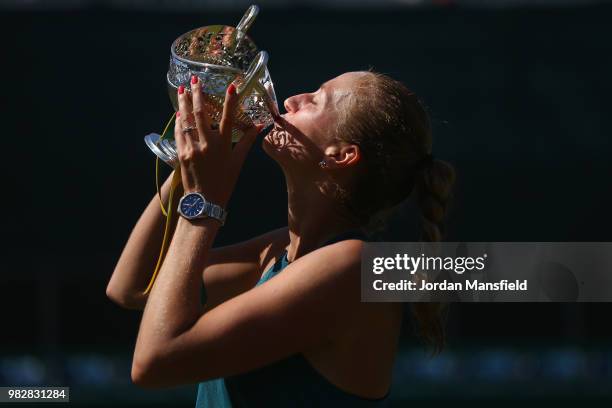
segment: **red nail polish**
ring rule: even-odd
[[[177,111],[176,113],[176,117],[179,118],[180,116],[180,111]]]
[[[234,83],[231,83],[228,87],[228,88],[227,92],[231,95],[234,95],[236,92],[236,87]]]
[[[182,85],[180,85],[178,89],[178,94],[180,95],[184,93],[185,87]]]
[[[191,80],[191,84],[197,84],[198,80],[198,77],[196,75],[192,75]]]

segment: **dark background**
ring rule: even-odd
[[[215,23],[236,24],[242,12],[151,12],[94,7],[79,10],[45,11],[0,11],[3,42],[2,58],[3,202],[3,265],[1,274],[0,385],[71,385],[73,402],[82,405],[151,405],[193,406],[196,386],[163,391],[141,391],[129,382],[130,361],[141,312],[122,310],[105,297],[105,288],[129,232],[154,191],[154,158],[141,139],[150,131],[160,132],[172,110],[164,84],[170,44],[177,36],[197,26]],[[611,172],[611,129],[609,96],[612,89],[611,6],[491,9],[459,7],[367,9],[362,11],[298,8],[263,10],[249,35],[270,54],[270,70],[280,102],[290,95],[316,89],[323,82],[346,71],[373,68],[403,81],[426,101],[434,122],[434,155],[455,164],[458,180],[448,224],[447,241],[610,241]],[[503,407],[531,401],[592,406],[612,401],[612,354],[609,304],[453,304],[449,318],[449,346],[441,356],[430,360],[412,335],[408,320],[395,378],[394,399],[397,405],[489,402]],[[230,216],[217,241],[219,245],[241,240],[286,224],[286,193],[281,173],[257,144],[250,155],[230,205]],[[409,204],[391,222],[387,240],[416,240],[417,215]]]

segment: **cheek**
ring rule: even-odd
[[[296,121],[295,125],[310,143],[321,149],[325,147],[329,143],[329,139],[331,136],[332,122],[328,114],[317,112],[304,112]]]
[[[320,151],[323,151],[332,141],[336,124],[336,120],[335,116],[328,112],[324,112],[313,116],[312,119],[309,123],[309,139],[313,144],[317,146]]]

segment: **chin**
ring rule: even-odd
[[[280,153],[281,151],[286,149],[287,145],[288,137],[288,132],[282,129],[276,124],[273,129],[263,138],[262,145],[263,148],[269,155],[274,156],[274,152]]]
[[[271,143],[269,138],[269,134],[268,134],[262,139],[261,144],[262,148],[266,154],[271,155],[270,153]]]
[[[277,125],[262,139],[262,149],[282,167],[290,167],[299,166],[299,163],[304,163],[308,162],[308,156],[304,148],[289,131]]]
[[[265,136],[262,140],[261,144],[262,148],[265,153],[276,161],[283,156],[283,150],[282,145],[279,145],[273,134],[275,130],[273,130]]]

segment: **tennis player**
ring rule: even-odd
[[[387,212],[413,195],[421,210],[422,240],[438,242],[455,174],[451,165],[433,157],[430,121],[417,96],[398,81],[371,71],[346,73],[327,81],[315,92],[295,95],[284,102],[286,113],[277,118],[274,128],[263,138],[263,148],[284,172],[288,197],[288,226],[233,245],[213,248],[216,236],[226,219],[226,209],[244,161],[261,128],[253,126],[233,148],[231,141],[232,118],[239,99],[233,84],[228,87],[220,128],[212,130],[198,78],[192,78],[191,93],[178,89],[178,108],[175,132],[183,187],[174,203],[179,212],[170,245],[152,290],[144,295],[164,232],[158,200],[154,197],[135,226],[108,285],[107,295],[125,308],[144,309],[134,352],[131,376],[134,383],[147,389],[198,383],[196,407],[381,407],[389,403],[392,373],[403,316],[402,303],[360,303],[360,258],[365,235]],[[437,350],[443,347],[444,336],[440,304],[413,304],[412,310],[420,335]],[[162,199],[168,201],[170,180],[162,187]]]

